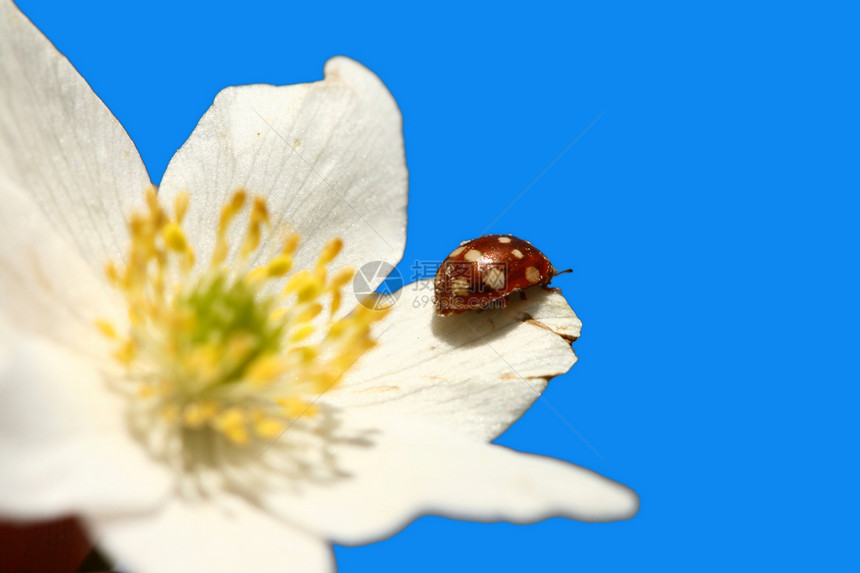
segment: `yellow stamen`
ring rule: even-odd
[[[234,407],[226,410],[215,417],[214,425],[220,431],[233,443],[239,445],[247,444],[250,440],[250,435],[248,432],[246,424],[246,415],[243,410]]]
[[[311,324],[304,324],[294,330],[290,337],[290,342],[298,342],[307,338],[315,331],[315,327]]]
[[[330,239],[310,268],[291,273],[299,236],[279,228],[271,229],[266,201],[238,189],[222,208],[214,233],[214,250],[208,269],[194,269],[194,250],[182,225],[189,210],[190,196],[183,192],[174,197],[172,215],[160,205],[154,187],[146,191],[145,210],[131,214],[128,225],[131,244],[124,264],[109,263],[104,274],[127,300],[129,324],[124,332],[105,319],[95,323],[99,331],[116,345],[114,357],[129,369],[130,399],[154,414],[156,419],[182,429],[182,435],[199,435],[201,439],[218,439],[234,446],[278,438],[290,425],[319,414],[318,395],[340,381],[344,373],[373,343],[370,336],[371,325],[385,314],[358,307],[353,313],[334,322],[332,315],[340,308],[342,291],[355,274],[350,267],[329,271],[327,267],[344,247],[341,238]],[[247,261],[268,254],[272,257],[254,269],[247,269]],[[280,250],[265,249],[265,241],[283,241]],[[273,287],[286,276],[286,283],[280,291]]]
[[[290,234],[286,239],[282,248],[282,253],[286,255],[292,255],[295,251],[298,245],[300,239],[297,234]]]
[[[179,253],[184,253],[188,248],[188,244],[184,233],[178,223],[170,223],[163,228],[162,235],[168,248]]]
[[[117,333],[113,325],[109,322],[102,319],[100,319],[95,322],[97,328],[102,332],[102,334],[111,339],[117,339],[118,337]]]
[[[240,189],[235,192],[228,203],[222,208],[219,221],[218,234],[220,236],[225,234],[231,222],[243,207],[246,199],[246,195],[245,191]]]
[[[213,420],[218,412],[218,405],[213,401],[205,401],[192,403],[186,406],[183,411],[183,421],[186,426],[190,428],[198,428]]]
[[[267,355],[257,359],[248,367],[247,374],[247,380],[252,384],[263,386],[278,378],[287,370],[287,366],[281,357],[273,355]]]
[[[254,421],[254,433],[261,438],[268,440],[276,438],[282,434],[287,427],[286,423],[281,419],[269,417],[264,417]]]
[[[300,314],[296,318],[296,322],[300,324],[312,321],[315,317],[321,313],[323,308],[320,304],[316,303],[312,303],[304,307]]]
[[[246,258],[258,248],[263,226],[268,224],[269,220],[268,212],[264,201],[260,198],[254,198],[249,224],[245,239],[242,248],[242,257]]]
[[[282,407],[285,414],[288,418],[295,419],[304,416],[311,416],[317,413],[317,409],[314,404],[309,403],[297,397],[290,397],[288,398],[280,399],[276,402]]]
[[[332,278],[329,287],[330,290],[334,291],[339,290],[345,286],[348,282],[352,280],[355,274],[355,270],[350,267],[344,267],[337,272]]]
[[[340,238],[334,238],[327,243],[323,248],[319,257],[317,265],[320,266],[324,266],[333,261],[342,249],[343,243]]]
[[[190,195],[186,192],[180,192],[175,196],[174,205],[175,220],[177,224],[181,225],[187,213],[190,200]]]
[[[291,270],[292,266],[292,258],[286,254],[281,254],[273,259],[267,266],[268,277],[278,277],[283,276]]]
[[[235,192],[228,203],[222,207],[220,215],[215,248],[213,252],[212,262],[212,266],[217,266],[225,261],[229,252],[229,244],[227,241],[227,233],[231,223],[243,208],[246,200],[246,195],[245,191],[240,189]]]

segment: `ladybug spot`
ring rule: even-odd
[[[476,262],[480,260],[483,256],[481,252],[475,249],[470,249],[472,250],[467,251],[464,257],[465,260],[471,262]]]

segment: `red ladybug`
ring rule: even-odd
[[[442,262],[435,277],[435,313],[444,316],[475,310],[506,307],[510,295],[536,285],[547,285],[558,272],[551,264],[548,258],[528,242],[511,235],[487,235],[476,239],[465,241]]]

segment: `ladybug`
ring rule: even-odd
[[[443,316],[457,314],[472,310],[481,310],[506,307],[510,295],[536,285],[547,285],[553,277],[560,273],[551,264],[548,258],[530,243],[511,235],[488,235],[464,242],[447,256],[440,266],[435,277],[435,312]]]

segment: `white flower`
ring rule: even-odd
[[[344,287],[353,269],[373,260],[397,263],[405,242],[406,175],[399,109],[380,81],[362,66],[342,57],[327,62],[322,82],[286,87],[259,85],[224,89],[169,165],[156,198],[139,155],[123,129],[72,67],[8,0],[0,0],[0,493],[2,519],[43,519],[78,514],[100,544],[134,571],[322,571],[334,568],[330,543],[361,544],[389,535],[420,514],[436,513],[461,519],[531,522],[557,515],[594,522],[630,518],[638,508],[637,496],[627,488],[577,466],[488,444],[526,410],[553,376],[566,372],[576,360],[569,343],[578,336],[580,323],[560,294],[539,290],[506,309],[442,319],[404,295],[387,314],[359,307]]]

